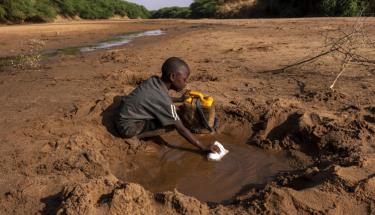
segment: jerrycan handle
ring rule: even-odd
[[[190,96],[195,97],[199,97],[202,102],[204,99],[204,95],[200,92],[196,91],[190,91],[189,94]]]
[[[207,107],[211,107],[214,101],[212,97],[208,96],[206,96],[202,93],[198,91],[190,91],[189,94],[190,97],[192,98],[196,97],[194,98],[199,98],[200,102],[201,102],[202,106]],[[189,103],[192,102],[192,99],[188,99]]]

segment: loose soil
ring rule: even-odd
[[[349,18],[312,18],[308,19],[201,20],[143,20],[76,22],[34,25],[0,26],[0,55],[3,60],[19,56],[12,64],[0,64],[0,201],[0,214],[241,214],[373,214],[375,210],[375,90],[374,67],[371,63],[365,67],[352,63],[337,83],[334,92],[329,88],[340,69],[338,60],[330,55],[311,63],[282,72],[274,72],[273,70],[320,52],[327,32],[337,36],[343,31],[350,31],[356,20]],[[173,134],[162,136],[170,144],[185,148],[180,150],[161,144],[154,140],[120,139],[114,130],[112,121],[120,96],[125,95],[150,76],[159,74],[161,63],[170,56],[177,56],[187,60],[192,72],[188,88],[201,91],[213,96],[221,123],[217,136],[231,152],[220,163],[210,163],[197,153],[185,151],[191,147]],[[160,36],[138,38],[124,46],[84,53],[63,53],[46,59],[39,57],[39,53],[63,48],[91,45],[125,33],[162,29],[166,34]],[[375,34],[375,19],[369,18],[364,21],[369,35]],[[183,166],[190,173],[181,185],[172,180],[179,177]],[[362,47],[367,59],[375,59],[373,47]],[[154,185],[161,176],[157,168],[176,171],[166,171],[164,184]],[[205,189],[224,190],[215,194],[195,187],[194,183],[203,185]],[[272,164],[276,156],[278,162],[271,171],[265,170],[262,165]],[[238,184],[237,188],[225,188],[225,182]],[[212,141],[211,137],[201,137],[205,145]],[[232,179],[224,180],[227,169]],[[195,173],[202,178],[193,178]],[[210,180],[204,180],[205,173]],[[141,170],[140,165],[149,170]],[[254,172],[260,167],[262,172]]]

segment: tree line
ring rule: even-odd
[[[3,22],[19,23],[26,22],[46,22],[51,21],[56,18],[57,15],[61,15],[67,17],[79,17],[85,19],[106,19],[116,15],[121,16],[126,16],[130,18],[148,18],[150,15],[149,11],[144,7],[139,5],[121,0],[0,0],[0,21]]]
[[[143,6],[121,0],[0,0],[0,22],[16,23],[29,22],[48,22],[54,20],[58,14],[65,17],[79,17],[85,19],[106,19],[115,16],[126,16],[130,18],[239,18],[262,17],[295,17],[318,16],[355,16],[362,12],[366,14],[371,13],[375,13],[375,0],[257,0],[255,5],[245,6],[237,11],[229,13],[222,13],[219,8],[229,2],[236,2],[232,0],[196,0],[188,7],[170,7],[164,8],[154,11],[149,11]]]
[[[262,17],[297,17],[320,16],[356,16],[363,12],[364,14],[375,13],[375,0],[257,0],[255,5],[246,6],[233,13],[222,13],[220,10],[220,6],[224,5],[230,0],[196,0],[188,7],[175,7],[163,8],[159,10],[151,12],[152,18],[239,18]]]

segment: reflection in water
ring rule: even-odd
[[[221,202],[228,200],[235,196],[245,185],[264,183],[277,173],[281,171],[291,170],[288,159],[284,153],[270,153],[255,147],[244,144],[246,139],[222,134],[215,137],[208,135],[200,138],[202,142],[208,143],[213,141],[216,137],[230,152],[219,162],[208,161],[204,156],[187,151],[164,147],[157,152],[150,154],[140,152],[125,163],[117,164],[114,170],[115,174],[120,178],[126,181],[138,183],[153,192],[158,192],[176,189],[180,192],[197,198],[202,201]],[[177,134],[172,134],[165,137],[165,140],[176,146],[191,147],[186,141],[181,139]],[[133,168],[127,168],[130,163]]]

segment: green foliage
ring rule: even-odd
[[[0,20],[7,20],[13,22],[22,22],[26,21],[35,22],[45,22],[53,20],[56,16],[58,14],[68,17],[78,16],[84,19],[104,19],[109,18],[115,15],[123,16],[127,16],[130,18],[148,18],[150,14],[145,7],[132,3],[121,0],[0,0]]]
[[[52,6],[48,0],[39,0],[35,1],[33,9],[31,14],[25,19],[26,21],[39,22],[46,22],[51,21],[56,17],[57,13],[56,9]]]
[[[0,21],[4,20],[6,15],[6,12],[4,8],[0,5]]]
[[[52,20],[59,14],[68,17],[73,17],[77,16],[86,19],[105,19],[116,15],[121,16],[126,16],[130,18],[148,18],[152,15],[152,18],[200,18],[227,17],[222,14],[217,14],[219,2],[226,3],[222,0],[196,0],[188,7],[173,7],[163,8],[151,13],[144,7],[136,4],[121,0],[0,0],[0,21],[4,21],[20,23],[25,22],[47,22]],[[254,16],[254,11],[257,11],[257,16],[290,17],[319,16],[353,16],[358,15],[363,8],[366,8],[365,13],[375,13],[375,0],[257,0],[257,5],[256,10],[246,8],[235,14],[231,14],[232,17],[250,17]]]
[[[72,17],[78,14],[77,8],[78,9],[77,1],[75,0],[54,0],[55,5],[56,5],[59,10],[58,12],[63,15],[65,16]]]
[[[363,0],[361,5],[362,6],[360,7],[365,9],[364,12],[365,14],[374,16],[375,14],[375,1],[371,0]]]
[[[59,7],[62,15],[70,17],[77,16],[86,19],[102,19],[111,17],[115,15],[123,16],[127,16],[130,18],[148,18],[150,15],[146,8],[142,6],[132,3],[120,0],[54,0]]]
[[[28,16],[29,18],[33,11],[33,6],[31,0],[3,0],[1,4],[3,8],[4,8],[6,12],[5,19],[15,22],[23,22]]]
[[[358,15],[359,12],[363,3],[370,0],[259,0],[260,4],[265,8],[265,14],[271,15],[271,16],[290,17],[318,16],[353,16]]]
[[[322,15],[333,16],[353,16],[358,15],[360,10],[362,1],[358,0],[321,0],[320,5],[320,7]]]
[[[294,17],[303,16],[314,15],[317,11],[317,2],[320,0],[261,0],[260,3],[265,9],[264,13],[268,15],[274,16],[287,17]]]
[[[190,8],[186,7],[165,7],[167,8],[162,8],[156,11],[153,11],[151,15],[152,18],[188,18],[191,16],[191,12]]]
[[[217,9],[218,9],[218,2],[215,0],[196,0],[190,5],[191,13],[191,17],[196,18],[204,18],[215,17]]]
[[[143,6],[138,5],[133,3],[128,2],[124,2],[120,0],[115,0],[118,1],[120,5],[121,3],[123,6],[123,11],[121,12],[126,13],[126,15],[130,18],[148,18],[151,16],[149,11]],[[119,13],[118,15],[120,15]]]
[[[369,11],[370,12],[375,13],[375,1],[372,1],[369,5],[368,9]]]

